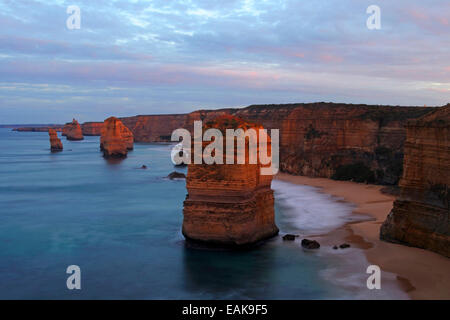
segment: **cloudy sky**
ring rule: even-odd
[[[356,103],[406,105],[442,105],[450,102],[450,0],[407,0],[403,1],[381,0],[342,0],[328,1],[306,0],[150,0],[146,1],[78,0],[0,0],[0,123],[62,123],[75,117],[82,121],[101,120],[111,115],[159,114],[188,112],[196,109],[244,106],[254,104],[326,101]],[[373,4],[381,7],[381,30],[369,30],[366,25],[368,6]],[[65,23],[69,15],[66,11],[69,5],[77,5],[81,11],[81,29],[69,30]]]

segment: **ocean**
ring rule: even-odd
[[[364,270],[357,276],[348,275],[334,280],[342,263],[342,254],[333,255],[331,249],[321,249],[317,252],[303,250],[299,241],[283,242],[280,237],[276,237],[250,250],[238,251],[194,249],[187,245],[181,232],[183,202],[187,193],[184,180],[170,180],[165,177],[173,171],[187,172],[172,165],[170,155],[173,145],[136,143],[135,148],[123,161],[113,163],[105,160],[99,150],[99,137],[87,137],[82,141],[67,141],[63,136],[64,152],[50,153],[47,133],[14,132],[9,129],[0,129],[0,299],[342,299],[356,297],[370,297],[361,294],[367,291]],[[320,192],[315,188],[274,181],[276,204],[276,221],[281,234],[290,233],[305,235],[325,234],[351,220],[351,206]],[[68,290],[66,268],[70,265],[78,265],[81,269],[81,290]],[[139,169],[146,164],[147,170]]]

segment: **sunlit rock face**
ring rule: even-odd
[[[101,136],[101,131],[103,127],[103,122],[86,122],[81,125],[83,135],[86,136]]]
[[[450,174],[450,104],[444,107],[438,108],[433,112],[415,121],[410,121],[407,126],[407,136],[405,146],[404,171],[400,182],[401,196],[394,202],[394,207],[381,228],[380,237],[384,240],[418,247],[437,252],[450,258],[450,200],[449,196]]]
[[[67,140],[71,140],[75,141],[84,139],[81,127],[77,120],[73,119],[71,123],[66,123],[63,128],[63,136],[66,136]]]
[[[147,142],[170,141],[171,133],[178,128],[193,129],[193,121],[198,120],[205,122],[220,116],[229,114],[261,124],[267,129],[280,129],[280,170],[292,174],[383,184],[396,185],[402,174],[403,146],[406,135],[405,125],[408,120],[418,118],[430,112],[433,108],[378,106],[325,103],[315,103],[274,105],[255,105],[240,109],[200,110],[188,114],[178,115],[141,116],[121,118],[125,125],[133,132],[135,141]]]
[[[57,132],[53,129],[48,129],[50,143],[51,147],[51,151],[54,152],[62,151],[63,150],[63,146],[61,141],[58,137]]]
[[[245,164],[237,164],[237,142],[234,146],[235,164],[188,164],[187,185],[188,194],[184,204],[184,216],[182,232],[187,239],[212,244],[239,246],[251,244],[278,234],[278,230],[274,220],[274,199],[271,187],[272,175],[262,175],[260,170],[263,166],[259,161],[255,164],[249,164],[249,146],[248,140],[245,146],[246,153]],[[210,128],[219,129],[223,135],[223,158],[225,163],[226,152],[225,129],[262,129],[262,126],[248,122],[236,117],[225,115],[204,123],[204,131]],[[202,151],[210,143],[202,142]],[[271,152],[270,137],[266,148]]]
[[[110,117],[104,121],[100,141],[100,148],[103,152],[105,158],[123,158],[127,156],[128,150],[132,150],[134,141],[133,139],[133,135],[129,129],[125,126],[123,124],[120,120],[115,117]]]

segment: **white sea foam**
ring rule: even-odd
[[[342,202],[338,202],[340,199],[324,193],[319,192],[317,188],[308,186],[298,185],[278,180],[273,180],[272,187],[275,192],[275,198],[278,206],[280,206],[283,212],[280,218],[285,223],[294,228],[303,235],[325,234],[353,220],[352,213],[353,205]]]

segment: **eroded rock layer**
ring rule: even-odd
[[[381,228],[380,236],[383,240],[415,246],[437,252],[450,258],[450,199],[449,195],[450,175],[450,104],[414,121],[410,121],[407,126],[407,136],[405,146],[404,173],[400,182],[401,196],[394,202],[394,207]]]
[[[73,119],[71,123],[66,123],[63,128],[63,134],[61,135],[66,136],[67,140],[71,140],[75,141],[84,139],[81,127],[77,120]]]
[[[273,236],[279,233],[274,221],[274,199],[271,187],[272,175],[260,175],[261,164],[248,164],[248,152],[246,152],[246,164],[235,164],[231,165],[219,164],[188,164],[187,185],[188,195],[184,203],[183,233],[187,239],[222,245],[248,245]],[[250,128],[262,128],[261,126],[246,122],[238,118],[226,116],[222,116],[213,121],[206,122],[205,129],[212,128],[219,128],[225,136],[225,129]],[[208,143],[203,143],[204,149]],[[224,149],[226,149],[226,144],[224,140]],[[270,141],[268,147],[270,151]]]
[[[63,150],[63,146],[61,141],[58,137],[57,132],[53,129],[48,129],[50,143],[51,147],[51,151],[54,152],[62,151]]]
[[[102,128],[102,132],[100,140],[100,148],[103,152],[105,158],[119,158],[126,157],[129,150],[133,150],[133,135],[129,129],[116,117],[110,117],[104,121],[104,124]]]

